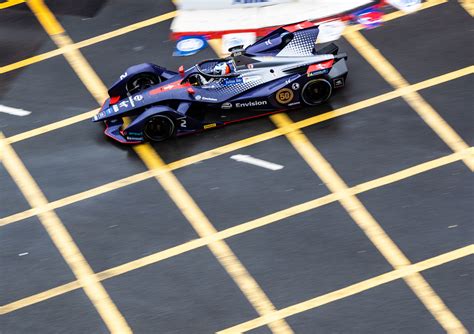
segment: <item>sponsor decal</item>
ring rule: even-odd
[[[144,134],[141,132],[128,132],[127,135],[136,136],[141,136]]]
[[[421,0],[388,0],[387,2],[394,7],[400,10],[402,10],[408,13],[414,12],[414,11],[418,10],[421,6]]]
[[[143,139],[143,137],[129,136],[126,137],[127,140],[136,141],[142,141]]]
[[[196,95],[195,98],[196,100],[201,101],[210,101],[214,102],[218,100],[216,98],[206,97],[200,95]]]
[[[314,27],[314,24],[311,22],[306,21],[304,22],[292,25],[285,26],[282,28],[290,32],[294,32],[299,30],[308,28],[313,27]]]
[[[175,56],[188,56],[193,55],[205,48],[207,46],[207,42],[205,38],[201,36],[185,36],[180,39],[177,43],[175,52],[172,54]]]
[[[226,79],[223,81],[223,85],[226,86],[238,84],[243,83],[243,78],[239,78],[241,77],[237,78],[232,78]]]
[[[143,100],[143,96],[141,95],[135,95],[133,98],[134,101],[138,102],[142,100]]]
[[[282,104],[286,104],[290,103],[293,99],[294,98],[294,94],[293,91],[287,88],[282,88],[284,89],[280,89],[276,94],[276,99],[278,103]]]
[[[225,103],[224,102],[221,106],[221,109],[231,109],[232,107],[232,103],[228,102]]]
[[[254,65],[252,64],[248,64],[247,67],[249,69],[253,69],[254,67]]]
[[[370,29],[380,26],[382,22],[383,13],[380,11],[373,8],[369,8],[367,9],[366,9],[356,13],[355,15],[357,18],[358,23],[359,23],[365,27],[365,28]]]
[[[287,105],[289,106],[293,106],[298,105],[300,104],[299,100],[298,102],[294,102]]]
[[[212,124],[208,124],[204,125],[204,127],[202,128],[206,129],[213,128],[217,126],[217,124],[215,123],[210,123]]]
[[[117,105],[113,105],[112,107],[114,112],[118,112],[119,111],[119,107]]]
[[[251,76],[247,77],[243,77],[243,83],[255,82],[256,81],[261,80],[262,77],[260,76]]]
[[[237,5],[250,4],[267,3],[270,1],[268,0],[233,0],[232,3],[232,5]]]
[[[237,108],[242,108],[251,107],[262,106],[267,105],[267,101],[247,101],[249,102],[240,103],[236,103],[235,106]]]
[[[128,76],[128,73],[126,72],[121,75],[120,76],[120,80],[122,80]]]
[[[325,69],[323,70],[315,71],[307,74],[308,77],[316,76],[318,75],[325,74],[329,72],[329,70]]]
[[[267,6],[291,2],[295,0],[180,0],[177,5],[179,9],[184,10],[196,10],[223,9],[242,8],[246,8]]]
[[[292,87],[292,89],[296,91],[297,90],[300,88],[300,84],[298,83],[293,83],[291,87]]]
[[[129,102],[125,100],[122,101],[118,104],[119,108],[128,108],[129,106]]]
[[[343,87],[345,83],[344,84],[344,79],[342,78],[338,78],[333,80],[334,87],[339,88],[339,87]]]
[[[334,62],[334,59],[329,59],[331,60],[326,61],[316,64],[310,65],[307,70],[307,76],[309,77],[313,76],[327,73],[332,66]]]

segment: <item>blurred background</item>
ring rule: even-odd
[[[466,333],[474,331],[473,228],[473,68],[473,2],[469,0],[349,0],[144,0],[139,2],[126,0],[0,0],[0,333]],[[108,96],[107,89],[132,65],[149,62],[177,71],[207,59],[229,56],[229,47],[252,44],[275,28],[304,21],[319,26],[318,48],[334,42],[348,57],[349,74],[345,86],[324,104],[251,120],[158,143],[125,146],[105,137],[102,126],[90,121]]]

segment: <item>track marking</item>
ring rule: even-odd
[[[20,4],[25,2],[25,0],[7,0],[9,1],[1,2],[0,5],[0,10],[3,9]]]
[[[109,329],[113,333],[132,333],[125,320],[116,307],[106,291],[96,276],[60,219],[52,209],[38,214],[38,217],[49,236],[74,274],[77,280]],[[0,131],[0,150],[2,153],[1,157],[3,164],[29,204],[33,208],[46,206],[48,202],[41,190],[11,146],[5,141],[2,133]],[[59,287],[58,291],[62,291]]]
[[[470,66],[465,68],[455,71],[412,85],[408,87],[384,94],[365,100],[319,115],[309,118],[293,124],[293,127],[300,128],[306,127],[337,117],[393,99],[410,92],[428,88],[460,77],[474,73],[474,66]],[[172,170],[178,169],[196,163],[232,152],[236,150],[284,135],[290,129],[280,128],[241,140],[170,163],[168,167]],[[155,171],[147,171],[124,178],[62,199],[51,203],[51,208],[56,208],[71,204],[81,200],[89,198],[151,178],[155,176]],[[83,114],[71,118],[13,136],[6,139],[8,143],[13,143],[33,137],[37,135],[51,131],[76,122],[84,118]],[[6,225],[35,215],[41,208],[25,211],[0,219],[0,226]],[[96,113],[97,109],[87,113],[87,119]]]
[[[5,113],[16,116],[20,116],[20,117],[29,115],[32,112],[21,109],[10,107],[4,105],[0,105],[0,112]]]
[[[383,19],[382,17],[383,22],[387,22],[392,20],[397,19],[406,15],[411,15],[426,9],[439,5],[443,4],[448,2],[448,0],[427,0],[421,4],[420,8],[414,12],[410,13],[406,12],[402,10],[398,10],[394,12],[383,15]]]
[[[332,194],[328,195],[279,211],[218,232],[216,234],[190,241],[185,243],[118,266],[101,272],[96,274],[99,280],[105,280],[143,267],[187,252],[207,245],[211,242],[218,240],[222,240],[248,232],[277,222],[282,220],[323,206],[338,201],[341,195]],[[462,160],[465,154],[474,154],[474,147],[462,153],[455,153],[408,168],[355,186],[349,189],[349,193],[354,195],[399,181],[419,174],[425,172]],[[62,286],[46,291],[39,294],[27,297],[19,301],[0,307],[0,314],[8,313],[29,305],[40,302],[58,295],[58,289],[62,289],[62,294],[81,287],[78,285],[69,285],[75,282],[73,282]],[[56,207],[55,202],[50,203]]]
[[[364,100],[320,115],[311,117],[295,124],[302,127],[309,126],[317,123],[353,112],[361,109],[366,108],[394,99],[410,93],[429,88],[474,73],[474,66],[473,65],[454,71],[399,89]],[[6,138],[10,144],[38,136],[60,128],[68,126],[84,120],[92,118],[99,110],[95,109],[88,112],[56,122]],[[271,136],[272,130],[263,134],[270,135],[270,139],[275,137]],[[245,140],[241,140],[240,144]],[[249,137],[252,138],[259,136]]]
[[[433,131],[455,152],[461,151],[469,147],[463,140],[450,126],[423,98],[418,92],[411,92],[403,95],[403,99],[409,104]],[[402,89],[410,86],[409,84],[385,57],[372,45],[368,41],[359,31],[352,31],[343,35],[347,40],[366,60],[386,81],[396,89]],[[472,172],[474,170],[474,158],[466,157],[464,162]]]
[[[12,143],[30,138],[59,128],[65,126],[67,126],[86,119],[92,117],[97,110],[76,116],[66,120],[57,122],[7,138],[10,143]],[[452,80],[460,76],[473,73],[473,66],[468,66],[466,68],[443,75],[418,83],[419,88],[413,90],[409,89],[405,90],[397,90],[394,92],[404,92],[403,94],[430,87],[433,85],[438,84]],[[408,14],[401,11],[399,11],[386,15],[386,21],[401,17]],[[422,4],[422,9],[428,8],[438,4],[441,4],[447,1],[441,0],[436,0],[434,1],[429,1]],[[220,49],[220,40],[210,40],[209,43],[216,51]],[[58,49],[56,50],[50,51],[51,57],[65,53],[63,49]],[[77,48],[89,45],[87,43],[81,46],[81,43],[87,42],[85,41],[70,45],[69,48]],[[125,27],[110,33],[113,37],[119,31],[124,34],[122,30],[130,29],[130,27]],[[97,37],[98,41],[96,43],[106,39],[105,34]],[[361,29],[360,25],[350,26],[350,30],[354,29],[357,30]],[[438,83],[429,84],[430,80],[440,79]],[[161,14],[160,16],[149,20],[156,20],[163,19]],[[455,72],[467,71],[458,75]],[[0,73],[5,73],[1,71],[5,67],[0,67]],[[165,15],[171,14],[176,15],[175,12],[164,14]],[[444,76],[449,76],[454,73],[454,76],[450,78]],[[390,99],[398,97],[402,94],[389,98]],[[411,85],[407,87],[414,87],[417,85]],[[41,58],[43,56],[40,55],[35,57]],[[136,25],[140,25],[143,23],[137,23]],[[423,87],[423,83],[428,84]],[[386,101],[382,99],[380,103]],[[379,96],[384,96],[387,94],[383,94]],[[26,62],[23,66],[27,66]],[[370,99],[364,101],[370,101]]]
[[[42,61],[64,54],[66,51],[75,50],[96,44],[118,36],[162,22],[169,20],[175,17],[177,13],[176,11],[172,11],[134,24],[94,37],[72,44],[67,48],[62,48],[54,50],[35,56],[23,60],[4,66],[0,67],[0,74],[12,71]]]
[[[85,120],[91,119],[99,111],[99,107],[95,109],[75,116],[59,121],[42,126],[19,134],[11,136],[6,138],[6,141],[11,144],[31,138],[53,131],[58,129],[72,125]]]
[[[422,271],[430,269],[462,258],[474,254],[474,246],[470,245],[435,257],[371,278],[341,289],[329,293],[285,308],[277,311],[267,318],[263,317],[257,318],[227,329],[217,332],[221,334],[240,333],[252,330],[265,325],[269,319],[283,319],[333,302],[391,282],[401,278],[412,276]]]
[[[217,233],[214,227],[207,218],[171,171],[149,144],[141,144],[133,147],[134,150],[148,168],[160,172],[155,177],[191,225],[201,237],[205,237]],[[108,96],[106,87],[79,50],[70,48],[73,43],[54,17],[41,0],[31,0],[35,5],[29,4],[41,23],[58,47],[65,49],[64,56],[84,85],[94,97],[100,105]],[[221,240],[209,244],[208,247],[260,315],[275,311],[275,308],[258,284],[248,272],[225,242]],[[285,320],[279,320],[268,324],[273,333],[293,333]]]
[[[234,155],[229,158],[231,159],[240,162],[241,162],[245,163],[264,168],[275,171],[284,168],[284,166],[270,162],[263,160],[255,158],[249,155],[245,155],[239,154],[238,155]]]
[[[153,170],[144,172],[116,181],[73,195],[51,202],[44,207],[28,210],[15,214],[0,219],[0,227],[32,217],[44,211],[52,210],[60,208],[115,190],[158,176],[157,175],[161,172]],[[470,147],[467,151],[456,153],[429,161],[383,177],[360,184],[351,188],[351,193],[356,194],[374,189],[430,170],[436,168],[464,159],[466,155],[474,155],[474,148]],[[167,166],[171,170],[175,170],[191,164],[186,162],[180,163],[184,160],[180,160]]]
[[[374,245],[395,270],[412,264],[395,243],[386,233],[379,224],[355,195],[350,193],[349,188],[346,184],[324,157],[302,132],[296,127],[294,130],[286,134],[287,139],[320,179],[322,180],[332,193],[341,195],[339,201],[346,211]],[[404,279],[408,285],[433,316],[448,333],[468,333],[463,325],[448,308],[424,278],[419,274],[414,274],[405,277]],[[274,115],[270,117],[277,127],[287,127],[293,124],[287,115],[282,113]]]
[[[0,315],[2,315],[24,308],[46,300],[62,295],[67,293],[81,288],[81,285],[77,280],[42,292],[19,300],[10,303],[0,307]]]
[[[142,21],[113,31],[73,44],[71,47],[77,49],[93,45],[124,34],[146,27],[174,18],[177,14],[177,10],[172,12],[166,13],[153,18]],[[64,49],[58,49],[35,56],[1,67],[0,68],[0,74],[15,70],[41,61],[46,60],[64,53]],[[447,2],[447,0],[428,0],[422,4],[421,8],[418,11],[432,7]],[[385,22],[405,16],[408,14],[400,10],[392,13],[385,15],[383,19]],[[361,25],[351,26],[351,29],[362,29]],[[215,40],[211,40],[209,44],[212,46]]]
[[[472,16],[470,17],[474,16],[474,1],[472,0],[459,0],[460,5]]]
[[[149,169],[162,171],[156,177],[157,180],[173,201],[197,233],[201,238],[210,237],[218,232],[189,194],[167,166],[149,144],[142,144],[134,147],[135,151]],[[259,285],[242,264],[227,244],[222,240],[217,240],[207,245],[213,254],[231,277],[258,313],[263,316],[269,313],[274,312],[275,308],[269,299]],[[284,319],[271,322],[268,325],[273,333],[294,333]]]

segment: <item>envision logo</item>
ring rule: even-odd
[[[240,108],[251,107],[267,105],[267,101],[248,101],[250,102],[241,103],[237,103],[235,104],[236,108]]]

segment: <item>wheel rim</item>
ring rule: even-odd
[[[145,126],[144,131],[145,136],[149,139],[153,141],[161,141],[171,137],[174,131],[174,124],[171,119],[165,116],[159,115],[160,116],[155,116],[149,119]]]
[[[130,80],[127,84],[127,90],[130,94],[134,94],[144,90],[151,87],[151,86],[155,85],[160,82],[154,76],[150,75],[140,75]]]
[[[322,79],[317,79],[309,82],[305,85],[302,91],[302,97],[304,102],[309,105],[316,105],[322,103],[327,100],[330,96],[332,92],[332,87],[330,83],[326,80]]]

